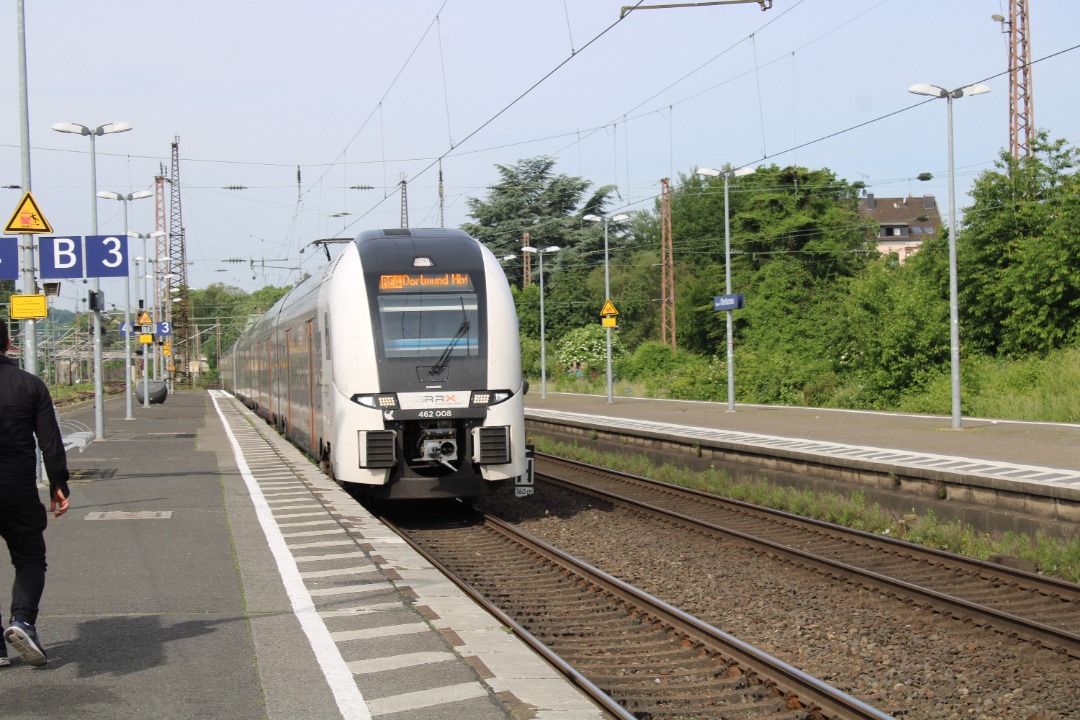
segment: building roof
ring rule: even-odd
[[[880,226],[895,226],[900,225],[930,227],[935,231],[942,226],[940,213],[934,195],[925,195],[921,197],[877,198],[872,194],[868,194],[857,202],[859,215],[868,217],[878,222]]]
[[[877,198],[872,194],[867,194],[865,198],[858,200],[858,212],[860,216],[876,221],[878,228],[876,238],[878,251],[884,254],[896,253],[901,263],[908,257],[919,250],[924,238],[934,236],[940,229],[942,224],[935,197],[926,194],[920,198],[913,197],[893,198]]]

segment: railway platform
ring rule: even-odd
[[[109,398],[105,405],[105,439],[70,453],[72,508],[46,530],[49,568],[38,628],[50,662],[39,669],[18,662],[0,670],[0,715],[7,720],[38,718],[196,718],[345,719],[386,718],[390,720],[546,718],[553,720],[603,717],[595,706],[320,472],[308,459],[225,393],[192,390],[171,393],[166,403],[134,408],[135,420],[124,420],[124,398]],[[63,412],[74,423],[92,423],[92,406]],[[12,571],[6,560],[0,564],[0,589],[11,587]],[[0,607],[7,612],[7,589],[0,590]]]
[[[786,481],[812,477],[818,490],[838,481],[874,492],[870,499],[905,510],[928,508],[988,528],[1030,532],[1047,522],[1066,534],[1080,525],[1080,424],[1025,422],[964,417],[960,429],[952,429],[952,417],[909,414],[736,404],[734,413],[723,403],[617,397],[609,404],[606,396],[549,392],[543,399],[534,387],[526,396],[526,418],[528,431],[599,442],[603,447],[656,451],[676,456],[697,456],[693,465],[726,464],[740,471]]]

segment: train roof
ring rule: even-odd
[[[370,240],[379,239],[408,238],[453,238],[457,239],[466,238],[473,239],[465,232],[458,229],[430,228],[393,228],[389,229],[369,230],[361,232],[354,241],[359,244]]]

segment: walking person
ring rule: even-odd
[[[0,535],[6,543],[15,572],[10,609],[10,621],[0,643],[0,667],[11,664],[6,655],[5,641],[17,651],[24,663],[40,667],[47,662],[46,654],[38,638],[35,626],[47,568],[44,533],[47,523],[47,514],[38,494],[35,439],[41,451],[50,485],[51,510],[58,519],[69,507],[68,472],[65,452],[56,414],[48,388],[40,378],[21,369],[6,354],[10,346],[8,323],[4,319],[0,324]]]

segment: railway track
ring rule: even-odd
[[[476,504],[548,543],[751,645],[877,709],[900,717],[1046,720],[1080,716],[1080,689],[1074,681],[1080,669],[1073,628],[1078,586],[1035,575],[723,499],[593,467],[542,456],[538,460],[538,494],[527,501],[495,495]],[[677,653],[658,648],[656,627],[675,628],[674,622],[656,620],[649,609],[630,609],[610,589],[577,594],[601,584],[567,569],[547,569],[563,583],[549,588],[538,583],[536,569],[503,569],[507,556],[528,556],[541,566],[549,563],[541,552],[488,541],[494,523],[461,520],[447,526],[441,511],[430,515],[442,526],[419,528],[437,533],[455,533],[457,525],[472,527],[461,544],[425,541],[434,557],[462,567],[462,580],[507,612],[505,623],[560,654],[562,663],[609,693],[637,717],[822,717],[830,710],[816,699],[794,708],[776,705],[776,699],[808,698],[751,666],[734,671],[736,678],[759,678],[778,695],[760,695],[722,711],[714,696],[690,696],[688,686],[711,687],[729,676],[715,672],[703,676],[698,666],[612,672],[631,660]],[[686,643],[713,657],[712,640],[692,639],[673,630]],[[603,620],[613,622],[611,636],[589,627]],[[594,657],[608,660],[594,674],[587,663]],[[644,620],[640,625],[618,625],[629,618]],[[743,688],[744,700],[762,689]],[[722,663],[737,663],[716,652]]]
[[[801,517],[560,458],[538,455],[538,478],[612,502],[621,503],[700,533],[720,534],[758,544],[765,551],[788,562],[889,595],[973,625],[992,627],[1006,635],[1024,638],[1075,658],[1080,658],[1080,585]]]
[[[75,394],[64,398],[54,398],[54,405],[58,408],[67,408],[89,400],[90,401],[94,400],[95,393],[92,389],[85,391],[79,391]],[[122,381],[108,381],[104,383],[104,394],[107,396],[122,394],[125,390],[125,383]]]
[[[488,514],[427,526],[413,522],[397,524],[390,518],[383,518],[425,556],[575,680],[579,686],[616,717],[661,718],[781,718],[785,720],[823,720],[829,718],[889,718],[887,714],[590,565],[586,564]]]

